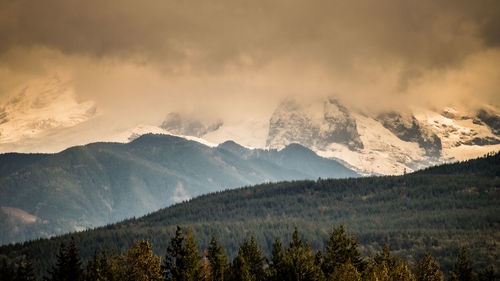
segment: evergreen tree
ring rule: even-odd
[[[233,261],[231,265],[231,270],[230,281],[255,281],[255,278],[252,278],[249,268],[243,256],[243,254],[241,248],[240,248],[238,252],[238,254]]]
[[[496,280],[496,274],[492,266],[490,266],[478,272],[478,281],[492,281]]]
[[[150,243],[145,240],[139,241],[141,242],[136,242],[132,248],[130,248],[126,255],[125,261],[126,267],[126,272],[127,280],[134,281],[157,281],[162,280],[161,267],[161,262],[160,258],[152,253],[152,248]]]
[[[186,233],[186,242],[183,251],[184,255],[183,256],[183,280],[188,281],[198,281],[204,279],[204,277],[201,263],[200,262],[201,258],[199,254],[197,246],[190,227],[188,227]]]
[[[403,281],[414,281],[415,277],[410,270],[405,262],[397,258],[390,253],[388,244],[385,243],[382,247],[381,252],[377,253],[373,259],[372,265],[372,269],[368,271],[368,280],[376,280]]]
[[[442,272],[441,273],[439,263],[432,257],[431,253],[427,252],[424,257],[415,262],[415,276],[417,281],[440,281],[443,279]]]
[[[101,258],[100,264],[103,269],[107,269],[106,268],[105,264],[107,263],[107,267],[109,271],[108,274],[105,274],[108,280],[118,281],[125,280],[127,279],[126,264],[126,259],[124,255],[123,254],[117,255],[115,251],[116,250],[113,250],[106,261],[105,263],[103,258]]]
[[[389,250],[389,245],[385,242],[382,247],[382,251],[376,254],[374,258],[374,262],[379,265],[385,262],[385,266],[390,270],[392,270],[397,264],[397,258],[392,255]]]
[[[8,261],[7,259],[1,259],[0,268],[0,281],[10,281],[14,279],[15,275],[15,271],[13,267]]]
[[[266,276],[264,268],[264,264],[265,258],[262,253],[255,240],[254,236],[251,237],[249,242],[248,239],[244,239],[243,245],[240,248],[242,256],[245,262],[248,267],[251,278],[256,281],[261,281],[266,279]]]
[[[74,237],[72,235],[69,246],[67,249],[67,272],[68,280],[72,280],[77,281],[83,280],[84,275],[83,273],[82,262],[79,254],[79,250],[76,245]]]
[[[16,271],[15,278],[12,280],[17,281],[34,281],[36,280],[33,268],[33,264],[29,258],[26,258],[26,259],[20,262]]]
[[[100,263],[100,259],[97,253],[97,251],[94,251],[93,257],[89,259],[87,263],[85,274],[85,280],[88,281],[92,281],[105,280],[102,275],[101,272],[100,267],[101,269]]]
[[[315,262],[314,256],[307,242],[305,246],[299,237],[297,228],[295,228],[291,242],[283,257],[284,270],[286,270],[285,279],[282,280],[299,281],[309,281],[318,280],[320,277],[320,269],[316,267]]]
[[[317,250],[317,251],[315,255],[315,264],[318,268],[322,268],[322,265],[324,260],[324,256],[321,250]]]
[[[269,265],[269,274],[270,280],[275,281],[279,281],[284,280],[285,272],[283,261],[283,251],[281,242],[279,238],[276,238],[274,244],[273,242],[272,251],[271,255],[272,253],[271,261]]]
[[[228,266],[228,258],[225,252],[223,247],[219,245],[214,234],[212,237],[208,249],[208,253],[207,257],[210,263],[210,268],[211,276],[210,280],[215,281],[224,281],[227,274]]]
[[[453,265],[451,271],[450,271],[448,280],[453,281],[473,281],[475,280],[475,276],[474,276],[472,267],[471,267],[465,247],[463,247],[460,251],[457,260],[456,264]]]
[[[64,243],[65,242],[61,242],[58,253],[56,256],[56,263],[49,271],[49,276],[45,278],[43,278],[47,281],[62,281],[69,280],[67,271],[68,267],[68,259],[66,247]]]
[[[183,235],[181,227],[177,226],[176,235],[172,237],[166,253],[164,263],[162,267],[164,274],[164,280],[187,281],[191,281],[202,280],[204,277],[202,265],[201,266],[199,253],[190,227],[187,227],[186,236]]]
[[[111,281],[116,279],[113,276],[111,265],[111,261],[109,261],[106,252],[103,250],[100,255],[95,251],[92,257],[87,264],[85,278],[86,281]]]
[[[79,281],[83,280],[84,276],[82,266],[82,262],[79,254],[79,250],[76,246],[74,237],[71,237],[70,243],[68,247],[62,242],[60,246],[59,252],[56,257],[56,264],[49,272],[49,277],[44,279],[52,281],[57,281],[70,280]]]
[[[336,268],[336,269],[332,275],[327,279],[330,281],[361,281],[361,275],[353,265],[352,265],[349,260],[348,262],[343,264]]]
[[[398,260],[398,261],[394,267],[389,271],[389,280],[392,281],[416,281],[415,277],[411,272],[406,263],[401,260]]]
[[[381,263],[377,264],[378,263],[373,263],[369,266],[368,267],[364,273],[364,277],[363,280],[370,281],[389,281],[389,270],[384,260]]]
[[[358,249],[358,243],[355,237],[349,237],[345,231],[344,225],[341,224],[338,228],[334,228],[327,242],[324,259],[323,258],[322,269],[326,276],[330,276],[334,271],[337,267],[348,262],[349,261],[357,268],[358,272],[362,272],[364,269],[364,262],[362,259]]]
[[[49,276],[45,278],[45,280],[56,281],[70,280],[79,281],[83,280],[83,273],[82,262],[78,248],[76,247],[75,238],[72,236],[68,247],[62,242],[59,248],[59,252],[56,257],[56,263],[49,272]]]
[[[178,224],[176,231],[175,236],[171,238],[171,240],[168,246],[162,267],[164,274],[164,280],[181,280],[182,273],[181,271],[183,267],[182,261],[184,253],[183,252],[183,245],[184,239],[181,228]]]

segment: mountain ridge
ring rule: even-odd
[[[191,225],[201,251],[207,246],[211,235],[215,234],[230,255],[234,256],[241,241],[250,235],[255,235],[257,241],[264,251],[269,253],[275,237],[284,237],[297,227],[313,249],[321,249],[332,226],[343,223],[349,231],[356,234],[362,254],[368,256],[378,251],[383,243],[389,243],[392,253],[411,261],[429,251],[438,259],[445,272],[455,261],[455,254],[461,246],[467,246],[475,265],[482,267],[488,264],[499,266],[500,254],[497,244],[500,238],[500,221],[498,216],[500,197],[498,190],[500,183],[500,153],[458,163],[442,165],[406,175],[307,181],[293,181],[262,184],[206,194],[159,210],[145,216],[77,233],[0,247],[0,255],[13,259],[26,254],[33,257],[40,273],[53,262],[58,244],[73,235],[77,244],[82,246],[81,254],[85,259],[91,256],[95,250],[115,248],[118,252],[129,248],[134,241],[144,239],[151,241],[156,254],[163,255],[170,236],[174,233],[176,225]]]
[[[335,161],[324,159],[313,153],[316,157],[292,156],[285,156],[292,153],[270,150],[247,150],[247,155],[240,155],[235,151],[223,150],[224,146],[212,148],[197,142],[174,136],[146,134],[129,143],[118,143],[102,142],[69,148],[59,153],[26,155],[22,154],[8,154],[0,155],[0,192],[4,195],[0,199],[0,207],[15,208],[41,219],[32,223],[24,223],[9,215],[13,212],[0,212],[0,224],[4,230],[0,236],[2,243],[49,236],[70,231],[80,230],[131,217],[136,217],[203,193],[257,183],[290,179],[314,179],[320,177],[346,177],[358,175]],[[306,168],[308,166],[324,168],[316,170]],[[288,157],[288,161],[283,161],[282,157]]]

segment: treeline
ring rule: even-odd
[[[284,244],[288,245],[291,234],[297,226],[303,239],[308,241],[312,249],[324,249],[331,230],[330,226],[346,223],[356,236],[360,253],[366,257],[373,257],[380,249],[380,245],[388,242],[392,253],[412,264],[428,251],[440,262],[441,268],[446,275],[456,262],[456,254],[463,245],[469,250],[471,262],[475,268],[486,268],[490,265],[500,269],[500,249],[498,245],[498,231],[500,227],[500,153],[475,160],[436,167],[413,174],[394,176],[285,182],[264,184],[205,195],[158,211],[146,216],[98,228],[47,239],[39,239],[22,243],[0,246],[0,265],[4,258],[9,264],[18,264],[23,257],[30,257],[37,277],[44,276],[55,263],[59,247],[63,240],[67,245],[72,235],[80,251],[80,255],[85,265],[99,249],[116,249],[117,253],[126,253],[136,241],[147,240],[152,244],[154,255],[163,256],[170,237],[176,232],[176,225],[190,225],[200,250],[208,247],[213,233],[231,258],[236,257],[242,240],[253,235],[264,254],[270,258],[275,237],[282,237]]]
[[[56,262],[42,280],[47,281],[116,281],[120,280],[131,281],[153,280],[180,281],[342,281],[477,281],[496,280],[496,275],[492,266],[477,272],[473,270],[465,248],[462,248],[455,263],[445,279],[437,260],[429,253],[414,262],[412,271],[407,261],[397,257],[390,252],[388,245],[384,244],[381,251],[369,258],[361,256],[356,238],[347,234],[342,224],[331,232],[323,250],[313,251],[309,243],[302,240],[296,227],[289,245],[283,245],[279,237],[274,240],[270,258],[266,257],[253,236],[243,240],[235,258],[231,261],[214,234],[207,249],[200,253],[190,227],[184,230],[178,225],[175,235],[171,238],[163,258],[154,254],[148,240],[137,241],[126,253],[107,252],[103,249],[99,254],[97,250],[84,267],[73,238],[67,246],[61,242]],[[32,264],[29,259],[24,259],[16,264],[3,264],[0,270],[0,281],[27,280],[36,280]]]

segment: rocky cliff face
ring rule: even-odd
[[[281,103],[275,111],[272,116],[269,123],[269,132],[266,145],[271,148],[281,148],[290,143],[298,143],[311,148],[323,149],[332,143],[339,143],[345,145],[353,150],[363,149],[363,146],[356,125],[356,120],[350,115],[348,110],[334,99],[329,99],[323,103],[322,107],[317,108],[313,106],[308,108],[303,107],[295,101],[291,100]]]
[[[423,148],[427,156],[436,157],[440,156],[442,148],[441,139],[430,129],[426,126],[422,124],[412,115],[403,116],[402,114],[394,112],[380,114],[376,119],[386,128],[403,141],[418,143],[419,147]]]
[[[172,133],[180,135],[192,136],[197,137],[201,137],[205,135],[210,132],[216,131],[218,129],[223,125],[222,121],[217,121],[209,123],[208,124],[197,119],[184,116],[177,112],[171,112],[167,117],[160,127]]]
[[[450,108],[440,112],[421,110],[372,114],[362,113],[345,106],[335,99],[329,99],[320,104],[301,104],[292,100],[281,103],[270,118],[268,135],[266,143],[269,148],[281,148],[290,143],[299,143],[312,149],[322,156],[336,159],[364,174],[399,174],[448,161],[462,160],[466,157],[475,157],[491,151],[500,150],[500,138],[498,134],[500,125],[500,115],[496,109],[490,107],[473,112],[462,113]]]

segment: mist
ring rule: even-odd
[[[266,120],[281,100],[295,98],[306,102],[333,96],[352,107],[365,111],[383,111],[419,107],[438,109],[445,106],[479,107],[485,104],[500,105],[500,41],[498,36],[500,28],[500,3],[496,1],[352,1],[219,1],[215,3],[200,1],[148,1],[138,4],[134,1],[50,1],[1,1],[0,9],[0,103],[5,104],[28,86],[37,94],[33,81],[56,79],[70,89],[76,102],[92,101],[98,110],[92,125],[83,126],[89,135],[99,136],[103,130],[125,128],[139,124],[160,124],[170,111],[180,112],[197,117],[237,122],[248,117]]]

